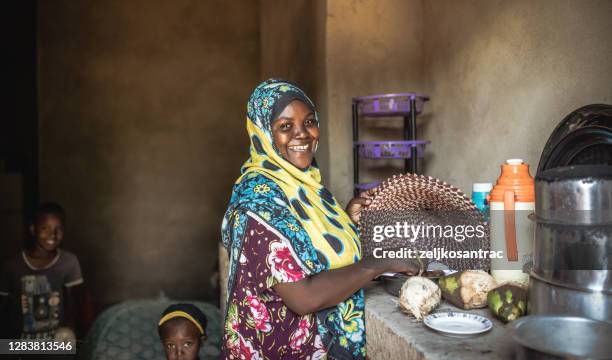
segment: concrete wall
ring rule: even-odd
[[[324,182],[343,204],[352,196],[352,154],[351,99],[355,96],[372,94],[378,92],[419,90],[424,76],[422,57],[422,3],[418,0],[349,1],[327,0],[305,1],[262,0],[261,5],[261,69],[262,79],[272,76],[286,78],[300,84],[315,100],[321,120],[321,143],[316,157],[321,168]],[[393,139],[401,138],[401,120],[376,120],[383,125],[383,129],[375,129],[373,120],[363,122],[363,139],[385,138]],[[403,168],[403,161],[378,163],[363,162],[363,182],[400,172]]]
[[[545,143],[557,123],[570,112],[581,106],[593,103],[612,103],[612,1],[576,0],[509,1],[473,0],[454,1],[434,0],[424,1],[426,86],[432,100],[430,108],[431,120],[423,134],[433,142],[425,173],[443,179],[471,192],[471,183],[479,181],[495,181],[499,173],[499,166],[506,158],[521,157],[529,163],[533,175]]]
[[[249,92],[258,82],[259,62],[258,3],[251,1],[119,1],[58,1],[39,1],[40,157],[41,193],[43,199],[55,199],[65,205],[69,214],[68,235],[64,247],[78,254],[97,301],[107,303],[135,297],[155,296],[161,291],[172,297],[215,298],[209,279],[214,269],[220,237],[220,222],[241,164],[248,155],[248,140],[244,128],[244,119]]]
[[[321,123],[322,130],[324,134],[329,124],[327,114],[326,61],[325,50],[326,38],[327,0],[260,0],[260,42],[261,46],[260,59],[260,76],[262,80],[272,77],[286,79],[299,85],[315,103]],[[322,171],[325,182],[329,171],[329,149],[327,137],[323,136],[320,141],[316,157]]]
[[[555,126],[566,114],[583,105],[600,102],[612,103],[612,41],[612,2],[603,0],[573,0],[503,1],[494,0],[370,1],[328,1],[326,40],[326,73],[329,128],[325,133],[331,143],[329,184],[335,195],[344,202],[350,197],[352,182],[350,103],[353,96],[422,90],[433,98],[418,121],[419,137],[433,141],[420,168],[421,173],[438,177],[462,188],[469,194],[474,181],[496,181],[501,163],[507,158],[522,157],[535,169],[544,144]],[[362,122],[362,139],[369,140],[401,138],[401,120],[366,120]],[[387,177],[402,170],[401,161],[362,161],[362,182]]]
[[[313,1],[303,0],[288,1],[282,0],[261,0],[260,5],[260,37],[261,41],[260,64],[260,73],[262,80],[272,77],[281,78],[295,82],[310,95],[316,91],[316,77],[317,65],[316,60],[324,49],[318,45],[318,36],[324,32],[317,33],[320,24],[324,25],[324,21],[317,21],[317,9],[325,6],[326,0],[317,0]]]
[[[326,40],[326,62],[329,129],[325,132],[330,144],[330,157],[329,186],[334,195],[344,204],[352,197],[353,184],[351,105],[353,97],[383,93],[417,91],[423,87],[424,67],[422,52],[423,38],[423,3],[419,0],[367,0],[363,1],[328,1]],[[382,139],[395,140],[402,140],[402,119],[365,119],[361,124],[361,139],[366,140]],[[362,182],[385,178],[395,173],[403,172],[403,161],[391,161],[375,162],[370,160],[363,162]]]

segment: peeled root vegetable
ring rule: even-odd
[[[418,321],[422,320],[424,316],[428,315],[434,308],[438,306],[441,300],[441,292],[439,287],[432,281],[423,277],[415,276],[410,278],[402,285],[399,296],[399,306],[405,311],[413,315]]]
[[[440,278],[438,283],[442,292],[442,296],[448,301],[454,305],[463,309],[469,309],[482,308],[487,306],[487,294],[491,289],[495,288],[497,284],[493,277],[486,272],[481,270],[466,270],[461,272],[448,275]]]
[[[504,284],[490,291],[488,295],[488,304],[490,309],[494,316],[505,322],[510,322],[526,314],[527,310],[527,292],[524,286],[520,286],[517,284]]]

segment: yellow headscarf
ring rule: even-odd
[[[299,169],[279,155],[273,147],[264,132],[255,125],[248,117],[245,125],[251,139],[259,139],[263,150],[263,154],[259,153],[256,146],[251,146],[250,157],[243,166],[243,174],[236,182],[253,173],[259,173],[270,179],[280,187],[289,201],[288,207],[294,216],[299,220],[309,236],[313,246],[327,258],[331,269],[345,266],[354,263],[356,258],[361,258],[361,249],[358,237],[351,220],[336,200],[320,183],[321,179],[319,168],[312,166],[306,171]],[[322,199],[321,192],[328,192],[328,200]]]
[[[296,251],[305,251],[311,248],[307,239],[292,237],[292,230],[297,232],[295,218],[307,234],[324,268],[339,268],[353,263],[361,259],[361,249],[356,227],[334,197],[321,183],[320,170],[314,165],[305,170],[299,169],[281,156],[274,146],[271,128],[276,115],[282,111],[286,104],[295,99],[303,101],[314,110],[314,104],[299,88],[288,82],[273,80],[268,80],[257,87],[249,100],[246,123],[247,131],[251,140],[250,157],[242,166],[242,176],[237,180],[223,226],[223,239],[226,246],[240,236],[233,235],[229,225],[235,215],[234,210],[239,207],[258,214],[265,213],[265,205],[274,203],[276,207],[286,208],[289,212],[281,211],[276,213],[281,219],[274,219],[277,228],[298,246]],[[248,180],[259,174],[263,183],[250,184]],[[284,193],[286,200],[280,200],[278,194],[278,187]],[[311,270],[320,266],[308,266]],[[287,221],[282,221],[283,217],[288,217]]]

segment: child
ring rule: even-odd
[[[32,240],[25,250],[7,263],[0,279],[0,293],[10,298],[9,315],[11,325],[7,335],[14,338],[52,339],[60,326],[66,326],[74,331],[74,289],[83,282],[79,261],[75,255],[59,248],[64,236],[65,212],[61,206],[55,203],[43,203],[36,209],[30,225]]]
[[[206,339],[206,329],[207,319],[200,309],[191,304],[176,304],[168,307],[163,313],[158,325],[158,332],[168,360],[197,360],[199,350]]]

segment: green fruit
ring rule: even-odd
[[[449,294],[454,295],[455,290],[460,287],[459,286],[459,285],[456,277],[451,276],[446,278],[442,278],[441,281],[440,286],[448,291]]]
[[[507,289],[505,293],[505,299],[506,303],[512,303],[512,298],[513,298],[511,289]]]
[[[466,270],[461,272],[447,275],[439,279],[439,286],[442,292],[442,297],[453,305],[463,309],[470,309],[487,307],[487,295],[490,289],[494,288],[496,284],[495,280],[487,273],[481,270]]]
[[[521,309],[517,306],[511,305],[507,305],[503,307],[499,313],[499,317],[502,321],[507,322],[512,321],[518,318],[523,315],[523,313]]]
[[[524,315],[525,314],[527,313],[526,305],[526,302],[524,301],[519,301],[517,305]]]
[[[489,307],[495,314],[499,312],[499,310],[502,305],[501,297],[498,291],[494,290],[493,290],[489,292],[488,297],[488,303]]]
[[[512,321],[526,314],[527,306],[527,294],[525,289],[518,286],[506,284],[492,290],[488,293],[487,300],[490,309],[495,317],[496,317],[504,322]]]

